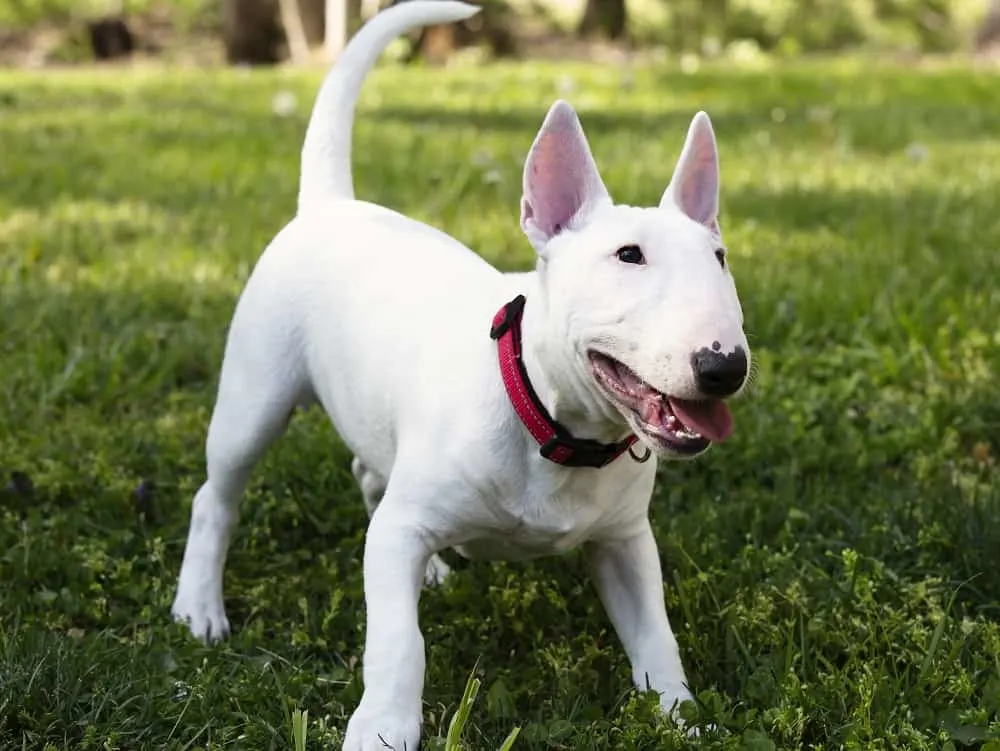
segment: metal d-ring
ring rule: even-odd
[[[635,453],[634,444],[629,446],[628,451],[633,460],[641,464],[649,460],[651,456],[651,451],[648,446],[643,446],[645,453],[641,457]]]

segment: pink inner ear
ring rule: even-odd
[[[661,200],[661,207],[668,205],[678,208],[691,219],[719,235],[718,216],[719,173],[717,148],[712,127],[707,115],[700,112],[692,122],[673,177]]]
[[[685,165],[684,179],[681,185],[680,203],[686,214],[697,222],[708,225],[714,221],[719,189],[716,174],[715,153],[710,143],[706,149],[700,148],[692,155],[693,159]]]
[[[564,108],[557,105],[547,119],[529,154],[524,179],[525,200],[522,209],[522,225],[529,220],[547,239],[559,234],[588,203],[606,193],[590,154],[589,147],[573,112],[568,105]]]
[[[529,179],[531,198],[531,207],[537,226],[547,235],[557,235],[569,221],[579,208],[582,202],[575,186],[576,177],[571,166],[572,154],[560,144],[549,145],[550,137],[540,144],[531,161]]]
[[[532,153],[528,176],[529,198],[537,226],[547,235],[555,235],[567,224],[583,203],[580,187],[587,177],[581,174],[580,164],[581,156],[566,132],[561,130],[546,132]]]
[[[700,127],[695,133],[688,152],[685,156],[677,199],[681,208],[690,218],[711,228],[715,223],[718,199],[718,167],[715,143],[710,131]]]

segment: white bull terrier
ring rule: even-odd
[[[742,390],[750,360],[739,302],[717,222],[719,181],[715,136],[705,113],[694,116],[674,176],[656,208],[614,205],[604,185],[575,112],[562,100],[552,105],[526,158],[519,223],[538,256],[535,272],[504,275],[449,235],[383,207],[354,199],[350,158],[353,114],[363,78],[391,39],[415,27],[467,19],[480,9],[462,2],[410,0],[379,13],[355,36],[323,84],[304,140],[298,214],[267,247],[247,282],[231,322],[207,444],[207,479],[196,495],[173,612],[197,637],[212,641],[228,634],[222,587],[224,564],[241,497],[254,464],[283,431],[295,407],[319,401],[355,457],[352,465],[370,515],[363,560],[367,628],[363,659],[364,696],[346,727],[347,751],[415,750],[420,739],[425,655],[417,608],[422,582],[439,582],[449,570],[436,553],[451,547],[467,558],[527,559],[583,547],[600,596],[629,658],[637,687],[656,689],[667,712],[691,697],[665,607],[660,563],[648,513],[658,458],[691,458],[731,435],[732,418],[724,399]]]

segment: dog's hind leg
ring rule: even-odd
[[[387,484],[385,478],[362,463],[356,455],[351,462],[351,470],[361,489],[365,505],[370,518],[381,501],[386,489]],[[451,569],[438,554],[433,554],[427,565],[424,578],[425,584],[432,586],[441,584],[450,573]]]
[[[361,489],[364,503],[370,517],[381,501],[386,489],[386,481],[382,476],[365,466],[357,456],[352,459],[351,468],[352,472]]]
[[[176,620],[186,622],[195,636],[208,642],[228,636],[229,626],[223,603],[223,573],[231,536],[238,517],[238,507],[251,471],[272,442],[284,432],[295,406],[305,402],[300,360],[277,331],[272,337],[254,321],[242,321],[236,315],[220,377],[218,396],[209,427],[206,444],[207,478],[194,498],[187,540],[172,612]]]

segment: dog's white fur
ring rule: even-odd
[[[222,591],[223,567],[241,496],[255,462],[283,431],[294,407],[319,401],[355,457],[352,466],[371,516],[362,563],[368,619],[363,662],[364,696],[348,724],[344,748],[353,751],[418,748],[425,656],[416,614],[421,583],[442,581],[449,568],[435,553],[451,546],[467,557],[521,559],[567,551],[582,544],[604,605],[632,664],[636,685],[657,690],[667,711],[691,697],[666,612],[658,553],[647,515],[657,462],[638,463],[625,455],[603,469],[560,467],[544,459],[512,409],[498,370],[496,344],[488,335],[493,314],[516,294],[524,292],[523,344],[529,378],[550,413],[579,437],[618,441],[634,430],[647,441],[635,416],[617,408],[596,384],[586,355],[595,343],[666,394],[698,399],[689,353],[713,341],[746,349],[741,311],[732,278],[716,259],[718,182],[715,141],[707,115],[696,115],[671,184],[655,209],[612,205],[575,114],[564,101],[553,105],[527,158],[521,223],[540,260],[536,272],[503,275],[452,237],[390,210],[354,199],[350,163],[354,103],[364,77],[390,39],[416,26],[470,18],[479,8],[459,2],[411,0],[380,13],[357,34],[321,88],[303,146],[299,213],[266,248],[244,289],[231,322],[207,444],[207,479],[195,497],[173,614],[202,639],[219,639],[229,632]],[[615,259],[616,248],[639,244],[649,262],[640,268]],[[661,456],[665,447],[646,441]]]

